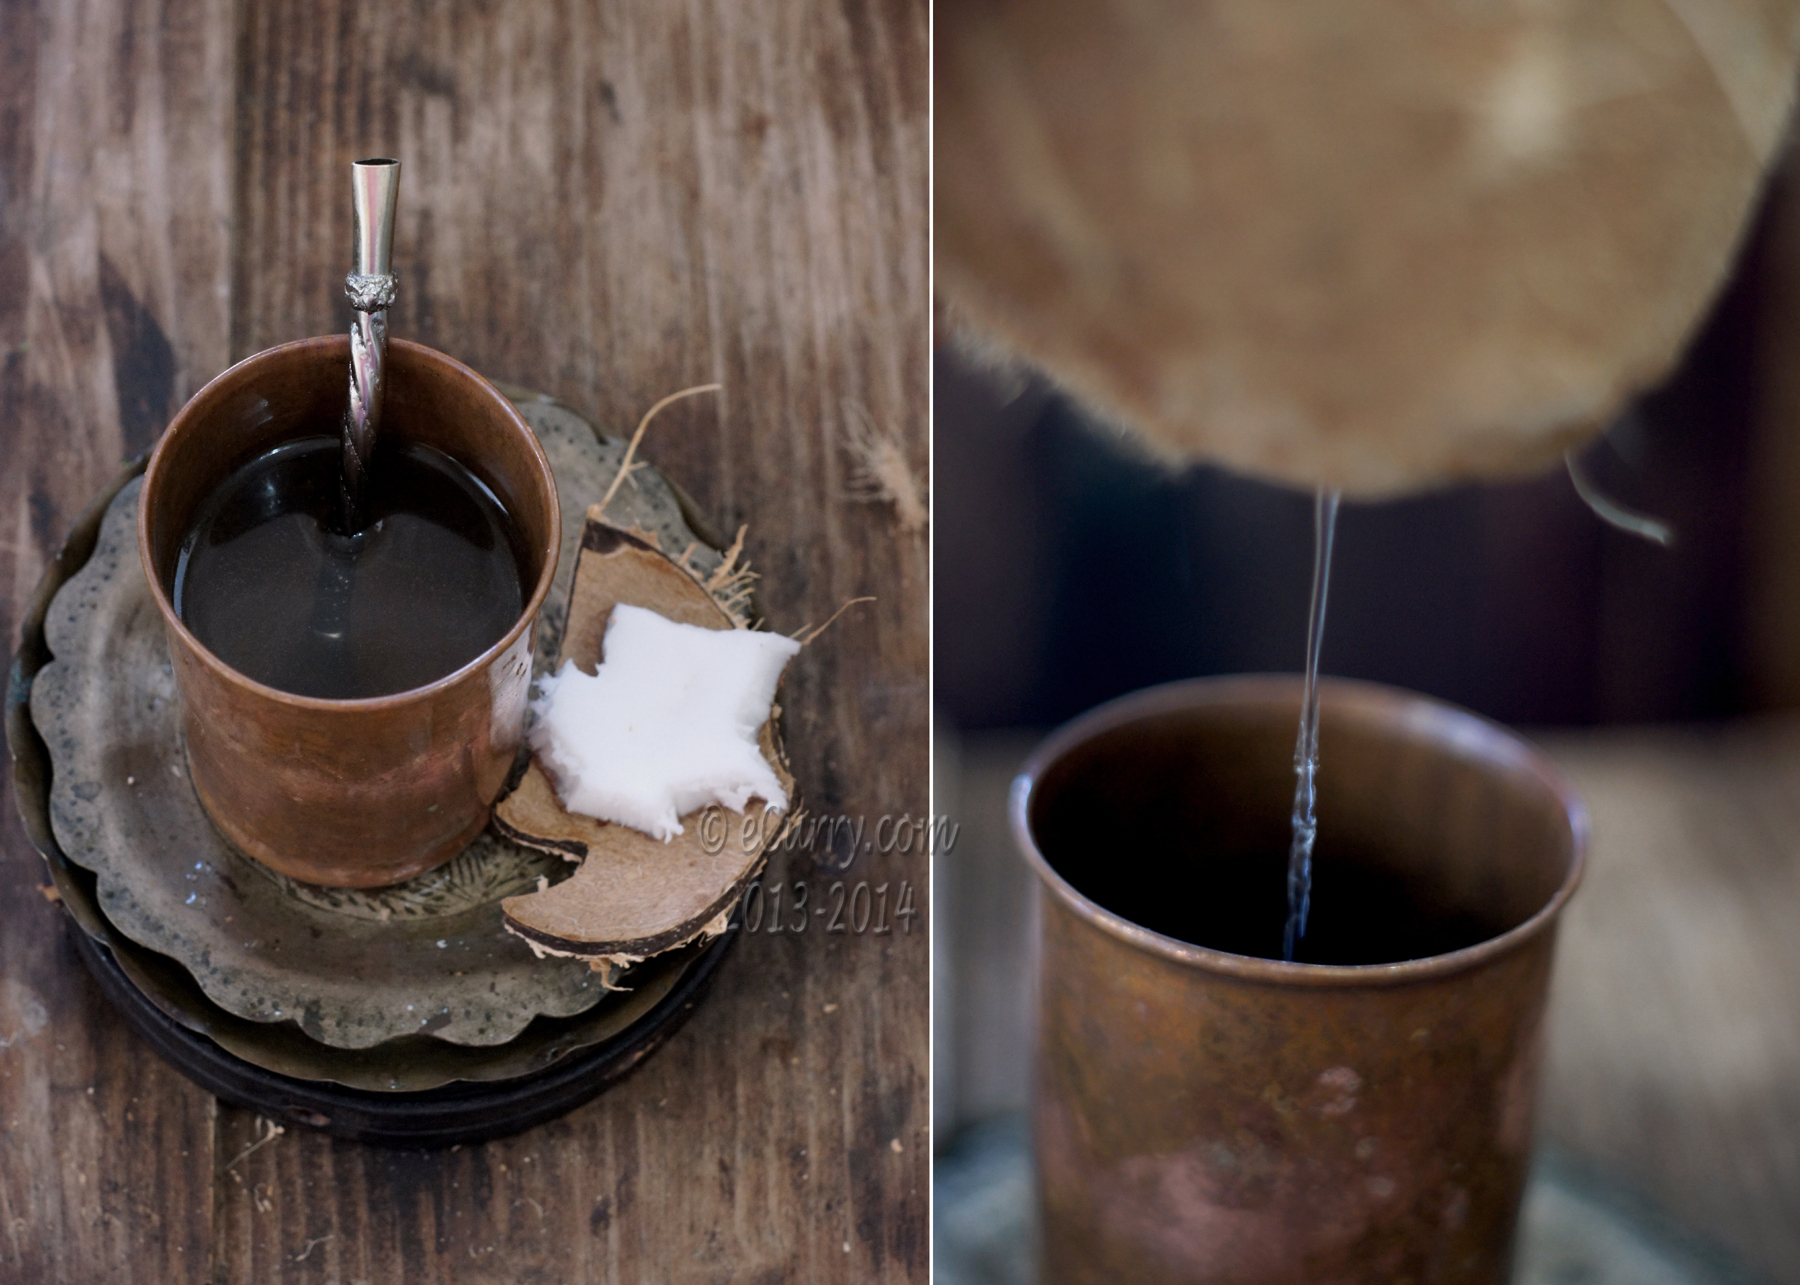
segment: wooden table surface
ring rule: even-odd
[[[787,698],[796,774],[819,815],[924,814],[928,799],[925,533],[858,483],[850,436],[874,434],[922,487],[927,435],[927,18],[924,0],[759,3],[252,4],[213,0],[0,1],[0,627],[14,640],[23,604],[79,507],[209,377],[266,345],[347,327],[348,161],[376,153],[403,159],[393,332],[446,350],[488,375],[549,392],[618,432],[666,392],[717,379],[725,394],[676,404],[652,428],[646,451],[725,531],[749,523],[748,549],[772,626],[788,632],[860,594],[877,595],[792,667]],[[122,1028],[81,969],[11,805],[0,826],[0,1281],[236,1282],[913,1281],[925,1276],[928,1161],[926,934],[759,934],[739,943],[702,1010],[642,1071],[594,1103],[513,1139],[442,1153],[384,1151],[293,1130],[244,1158],[258,1120],[195,1089]],[[784,857],[768,878],[908,880],[927,911],[923,857],[862,854],[846,874],[819,871],[825,852]]]

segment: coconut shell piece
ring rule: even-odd
[[[586,958],[640,959],[677,947],[720,923],[754,876],[787,817],[765,817],[763,800],[753,800],[742,815],[719,810],[716,817],[697,812],[682,818],[683,832],[665,843],[629,827],[567,812],[561,805],[550,778],[534,757],[517,787],[494,808],[493,828],[511,840],[581,861],[580,870],[559,885],[502,901],[506,927],[543,951]],[[603,636],[614,606],[621,602],[653,610],[672,620],[713,629],[733,629],[733,620],[707,589],[641,534],[608,525],[596,509],[590,509],[575,574],[558,668],[567,659],[591,675],[601,660]],[[794,784],[776,735],[773,714],[759,734],[762,751],[790,796],[789,817],[798,811]]]
[[[1277,480],[1374,496],[1533,470],[1606,425],[1627,398],[1667,373],[1721,284],[1786,122],[1795,79],[1800,0],[1494,0],[1426,5],[1406,0],[1217,0],[1203,5],[1110,0],[955,0],[936,8],[934,152],[937,283],[964,328],[1028,359],[1169,455],[1208,458]]]

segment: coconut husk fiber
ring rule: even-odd
[[[1625,400],[1667,372],[1724,278],[1764,172],[1783,139],[1794,79],[1800,0],[1476,0],[1428,5],[1395,0],[1210,0],[945,0],[935,14],[935,236],[939,287],[962,327],[1030,360],[1167,454],[1213,460],[1272,479],[1372,496],[1531,471],[1605,426]]]
[[[582,862],[569,879],[534,893],[507,898],[502,903],[506,927],[541,951],[624,964],[675,948],[704,933],[717,931],[781,832],[782,818],[764,818],[764,801],[752,799],[743,817],[726,812],[723,827],[700,825],[697,813],[683,818],[683,832],[665,843],[630,827],[565,811],[550,778],[534,757],[517,787],[494,808],[494,830],[512,840]],[[557,667],[569,660],[591,675],[600,661],[605,630],[614,606],[621,602],[649,609],[677,622],[724,630],[739,627],[726,607],[735,600],[730,575],[713,577],[720,584],[711,591],[643,534],[607,524],[597,506],[589,510],[571,592],[568,618]],[[773,714],[760,732],[761,749],[790,797],[790,816],[799,810],[795,787],[776,737]]]

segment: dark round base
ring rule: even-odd
[[[104,993],[133,1029],[183,1075],[221,1099],[255,1110],[278,1123],[298,1125],[369,1143],[408,1147],[438,1147],[475,1142],[519,1132],[572,1110],[624,1078],[667,1040],[692,1013],[739,933],[735,923],[691,965],[668,995],[639,1021],[611,1040],[571,1054],[544,1070],[513,1079],[486,1083],[464,1082],[423,1091],[382,1093],[278,1075],[238,1058],[166,1015],[127,978],[107,948],[74,923],[69,925],[71,940]]]

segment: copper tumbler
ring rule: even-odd
[[[210,653],[179,620],[170,595],[181,543],[204,499],[239,466],[285,441],[335,428],[343,414],[350,341],[340,334],[284,344],[239,362],[200,390],[172,421],[151,458],[140,501],[139,552],[165,625],[180,702],[191,779],[209,816],[233,845],[277,871],[323,885],[370,887],[406,879],[448,860],[482,830],[520,746],[532,663],[534,622],[555,573],[561,527],[554,478],[536,438],[508,400],[472,370],[442,353],[398,339],[388,340],[383,440],[420,442],[444,452],[480,478],[499,500],[521,533],[523,611],[507,633],[473,661],[428,685],[383,697],[335,700],[293,695],[251,680]]]
[[[1302,694],[1297,677],[1232,677],[1175,684],[1135,694],[1093,711],[1049,738],[1014,785],[1012,819],[1018,843],[1040,880],[1034,1123],[1046,1282],[1374,1285],[1506,1282],[1526,1174],[1557,916],[1579,879],[1587,830],[1583,807],[1545,757],[1497,725],[1427,698],[1374,685],[1328,680],[1322,685],[1317,845],[1311,917],[1296,964],[1280,960],[1295,745]]]

